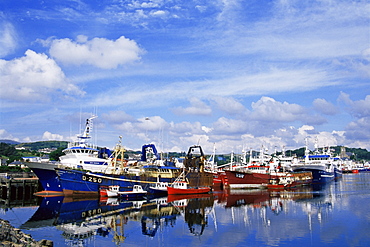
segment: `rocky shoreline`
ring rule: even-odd
[[[8,221],[0,219],[0,246],[9,247],[52,247],[53,245],[53,241],[47,240],[43,240],[45,239],[38,241],[34,240],[31,235],[23,233],[20,229],[14,228]]]

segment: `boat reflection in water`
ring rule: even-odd
[[[213,194],[190,194],[188,195],[169,195],[168,200],[173,206],[177,208],[184,218],[184,219],[188,226],[190,233],[196,236],[202,235],[207,224],[207,216],[211,210],[214,204]]]
[[[208,217],[211,216],[216,227],[217,219],[215,215],[214,207],[221,206],[227,209],[248,208],[263,210],[269,209],[277,215],[283,210],[283,200],[300,200],[312,198],[312,193],[301,193],[285,194],[281,191],[255,190],[231,190],[210,194],[168,195],[168,197],[141,199],[136,201],[113,198],[87,199],[68,197],[44,197],[36,213],[20,228],[29,230],[33,228],[49,227],[53,226],[60,231],[67,244],[87,244],[84,242],[92,242],[97,237],[110,238],[117,244],[123,243],[126,239],[124,227],[131,221],[140,222],[142,235],[154,238],[160,228],[175,227],[177,218],[181,217],[187,226],[189,235],[202,236],[208,224]],[[232,214],[233,222],[236,215]],[[267,224],[268,220],[262,219]]]
[[[95,236],[110,237],[117,244],[123,243],[126,238],[124,234],[124,227],[130,221],[140,222],[142,234],[154,238],[159,228],[174,226],[177,217],[183,216],[188,225],[190,233],[200,236],[203,232],[207,223],[206,218],[205,208],[212,208],[213,204],[213,198],[210,193],[204,195],[192,195],[172,196],[159,198],[145,199],[140,201],[124,200],[117,198],[100,198],[100,200],[89,198],[85,199],[69,197],[45,197],[41,202],[39,207],[32,217],[20,227],[21,229],[30,230],[35,228],[54,227],[62,232],[62,236],[68,244],[80,244],[84,245],[86,241],[90,243]]]
[[[201,246],[244,246],[250,243],[254,246],[317,246],[328,244],[339,245],[343,243],[350,245],[351,238],[346,237],[350,232],[355,238],[356,246],[365,246],[361,243],[368,243],[366,228],[360,227],[369,223],[366,217],[359,216],[363,208],[356,208],[366,204],[368,187],[354,187],[354,182],[367,185],[370,183],[353,177],[353,180],[345,180],[329,184],[325,187],[318,188],[309,186],[290,190],[235,190],[215,191],[211,194],[171,195],[158,198],[147,198],[142,200],[128,201],[116,198],[86,199],[76,199],[68,197],[53,197],[43,198],[39,207],[30,219],[18,228],[32,235],[36,240],[47,239],[54,240],[57,246],[71,245],[88,246],[114,246],[122,244],[137,246],[172,246],[176,243],[181,243],[185,246],[193,246],[201,240]],[[361,196],[351,192],[350,188],[357,188]],[[52,232],[48,236],[47,231]]]

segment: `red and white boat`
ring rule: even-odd
[[[210,191],[210,187],[200,187],[188,188],[186,182],[181,183],[183,184],[174,185],[173,187],[167,187],[167,191],[169,195],[182,194],[192,194],[209,193]]]
[[[269,187],[279,187],[278,184],[283,185],[286,187],[293,187],[307,185],[312,183],[312,172],[271,172],[261,173],[242,170],[238,170],[236,171],[225,171],[224,182],[224,187],[228,187],[232,189],[243,188],[259,188]],[[274,184],[277,186],[272,185],[271,181],[280,181]]]
[[[267,188],[265,187],[276,188],[293,187],[311,184],[313,178],[311,172],[292,172],[289,166],[293,161],[293,157],[286,157],[283,150],[283,155],[279,156],[267,155],[263,146],[258,157],[252,157],[252,150],[250,154],[249,164],[244,160],[241,165],[235,166],[230,166],[230,170],[224,170],[224,174],[221,174],[222,182],[224,188],[236,189],[251,188]]]
[[[186,181],[185,174],[183,171],[178,178],[169,186],[167,186],[167,189],[168,195],[190,194],[194,194],[209,193],[211,189],[211,188],[206,186],[194,187],[189,187],[188,184],[190,184]]]
[[[214,145],[213,153],[205,163],[204,171],[208,173],[211,173],[213,177],[212,185],[213,189],[221,189],[222,183],[221,174],[223,171],[218,169],[217,167],[217,163],[215,160],[215,156],[216,148]],[[203,156],[205,155],[203,154],[202,154]]]

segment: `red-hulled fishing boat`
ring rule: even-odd
[[[182,194],[195,194],[206,193],[210,192],[210,187],[200,187],[188,188],[186,182],[184,182],[183,185],[179,186],[171,187],[167,187],[167,190],[169,195]]]
[[[186,180],[185,171],[183,171],[180,175],[171,185],[167,187],[167,191],[169,195],[184,194],[197,194],[206,193],[210,192],[211,188],[207,186],[198,186],[190,187],[188,182]]]

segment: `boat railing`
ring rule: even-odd
[[[85,148],[97,149],[97,146],[96,145],[85,142],[81,142],[77,141],[75,142],[69,142],[68,144],[68,148],[78,147]]]

